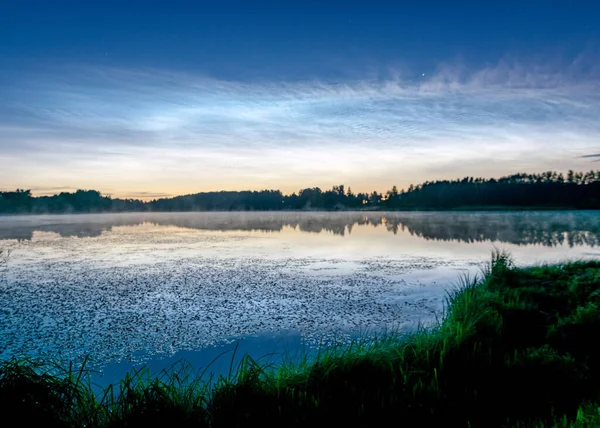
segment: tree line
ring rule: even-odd
[[[286,196],[280,190],[206,192],[148,201],[112,198],[94,190],[78,190],[74,192],[64,192],[51,196],[33,197],[30,190],[18,189],[14,191],[0,192],[0,214],[83,213],[120,212],[231,211],[331,210],[428,210],[518,208],[562,209],[600,209],[600,170],[585,173],[570,171],[565,175],[551,171],[538,174],[520,173],[498,178],[465,177],[461,179],[428,181],[399,190],[395,185],[385,193],[356,193],[342,185],[333,186],[331,190],[323,190],[318,187],[304,189]]]

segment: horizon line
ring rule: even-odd
[[[18,187],[13,189],[0,189],[0,192],[30,191],[33,198],[58,196],[62,193],[67,193],[72,194],[78,191],[95,191],[104,197],[108,197],[112,199],[131,200],[141,201],[145,203],[155,200],[168,199],[187,196],[210,193],[231,193],[277,191],[281,192],[282,196],[291,196],[307,189],[319,189],[324,192],[332,190],[335,186],[343,186],[346,191],[353,188],[342,183],[328,187],[322,186],[302,187],[296,190],[290,192],[275,188],[235,189],[203,190],[191,193],[171,194],[149,191],[128,192],[129,195],[138,195],[136,196],[114,196],[117,192],[104,191],[92,188],[81,188],[74,186],[47,187],[31,186]],[[522,174],[531,175],[541,175],[550,172],[563,176],[571,170],[574,174],[586,174],[590,172],[600,172],[600,169],[596,170],[592,169],[586,171],[570,169],[566,171],[556,170],[547,170],[540,172],[529,173],[525,172],[518,172],[497,176],[490,176],[486,177],[482,176],[468,175],[459,176],[452,178],[441,178],[429,180],[423,180],[417,183],[412,183],[405,188],[394,185],[383,191],[375,189],[368,191],[353,191],[354,195],[360,193],[369,195],[375,192],[385,196],[386,192],[395,187],[400,191],[405,191],[411,186],[417,186],[426,183],[433,182],[461,180],[467,178],[491,180],[517,176]],[[36,193],[36,191],[41,191],[41,193]],[[43,190],[49,190],[44,193]],[[54,190],[53,194],[50,190]]]

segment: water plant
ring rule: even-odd
[[[187,426],[203,427],[268,426],[378,426],[392,420],[407,426],[505,427],[586,427],[600,426],[600,354],[595,343],[600,324],[600,261],[577,262],[521,268],[516,266],[508,254],[495,250],[492,260],[478,278],[463,277],[460,286],[448,291],[446,310],[435,326],[417,329],[409,335],[391,334],[371,340],[357,340],[349,346],[324,347],[315,355],[288,360],[282,364],[270,364],[245,356],[235,368],[232,363],[228,375],[207,381],[206,376],[183,364],[155,375],[144,369],[128,374],[119,384],[98,395],[89,383],[85,369],[48,370],[35,361],[11,359],[0,366],[0,411],[5,421],[36,422],[44,426],[132,427]]]

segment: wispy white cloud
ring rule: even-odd
[[[600,134],[600,69],[583,56],[572,63],[561,67],[504,60],[492,67],[474,71],[460,65],[441,65],[436,75],[407,78],[405,72],[387,79],[367,79],[339,82],[236,82],[155,70],[126,70],[80,66],[35,76],[1,89],[8,95],[0,111],[0,161],[8,167],[0,169],[0,180],[4,186],[23,186],[43,177],[56,183],[81,183],[80,187],[117,189],[115,194],[154,192],[162,195],[210,189],[276,187],[292,191],[300,186],[325,185],[344,181],[356,188],[369,188],[445,176],[508,173],[524,169],[569,168],[584,165],[584,155],[596,151]]]

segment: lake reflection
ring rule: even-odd
[[[198,356],[197,364],[204,365],[232,339],[247,338],[247,349],[264,354],[283,337],[294,346],[312,346],[330,340],[393,329],[411,329],[418,322],[429,323],[442,308],[447,288],[456,285],[459,274],[476,274],[495,246],[510,251],[518,263],[526,264],[598,257],[599,212],[528,212],[326,213],[320,212],[252,213],[162,213],[0,217],[0,248],[12,250],[11,258],[0,274],[0,359],[16,355],[80,361],[88,354],[97,367],[126,367],[144,361],[169,361],[169,356]]]
[[[568,212],[485,212],[365,213],[177,213],[106,214],[62,216],[21,216],[0,218],[0,239],[32,240],[35,231],[57,233],[62,237],[96,237],[119,226],[134,226],[146,223],[162,226],[172,226],[191,229],[218,231],[280,232],[286,228],[308,233],[319,233],[326,232],[341,236],[349,235],[355,227],[381,227],[391,233],[405,232],[429,240],[472,242],[495,241],[520,245],[539,244],[546,246],[567,245],[571,247],[575,245],[597,246],[600,229],[600,217],[596,211]]]

